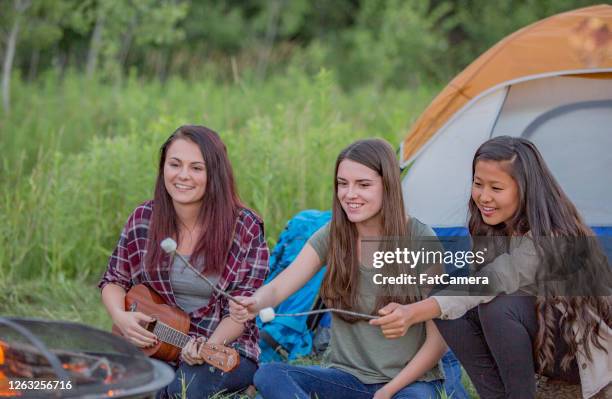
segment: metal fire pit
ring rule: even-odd
[[[0,318],[0,397],[12,396],[26,398],[153,398],[158,390],[170,383],[174,377],[174,371],[165,363],[146,357],[135,347],[123,339],[104,331],[76,323],[20,318]]]

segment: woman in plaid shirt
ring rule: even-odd
[[[124,308],[124,298],[126,291],[136,284],[145,283],[159,294],[169,305],[179,307],[190,315],[192,340],[182,351],[175,379],[159,396],[181,394],[183,381],[187,388],[187,397],[208,397],[219,391],[234,392],[251,385],[259,356],[258,331],[254,321],[246,324],[234,322],[229,316],[228,300],[214,291],[200,276],[204,275],[215,282],[217,287],[233,296],[250,296],[262,285],[267,273],[269,252],[264,237],[263,222],[256,214],[242,204],[237,194],[232,171],[225,146],[216,133],[202,126],[182,126],[173,133],[161,147],[159,168],[153,200],[139,205],[129,217],[99,285],[102,291],[102,299],[114,323],[134,345],[145,348],[156,343],[157,337],[139,324],[153,320],[141,312],[127,312]],[[228,374],[207,366],[197,357],[196,344],[204,339],[211,343],[225,344],[234,343],[241,355],[240,366]],[[170,258],[158,245],[165,237],[173,237],[178,243],[177,252],[188,257],[193,268],[182,263],[177,256],[171,265]]]

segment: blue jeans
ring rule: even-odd
[[[193,366],[190,366],[185,363],[181,363],[176,371],[174,380],[164,389],[158,393],[157,398],[181,398],[184,384],[186,387],[186,397],[190,399],[195,398],[208,398],[219,392],[230,393],[240,391],[245,389],[252,384],[254,374],[257,369],[257,364],[244,356],[240,356],[240,363],[237,368],[227,373],[206,364]]]
[[[296,366],[283,363],[269,363],[261,366],[255,375],[254,382],[259,394],[265,399],[308,399],[315,397],[322,399],[344,398],[359,399],[371,399],[375,392],[386,384],[381,383],[375,384],[365,384],[351,374],[335,368],[325,368],[317,366]],[[407,386],[393,396],[393,399],[436,399],[440,397],[439,393],[443,388],[441,379],[430,382],[415,382]]]
[[[469,396],[462,384],[461,378],[462,374],[461,365],[455,356],[452,351],[448,350],[441,360],[445,376],[444,385],[445,390],[448,397],[454,399],[469,399]]]

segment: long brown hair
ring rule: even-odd
[[[529,232],[538,253],[541,263],[536,276],[537,281],[544,281],[543,275],[559,272],[560,264],[578,261],[580,265],[567,265],[568,270],[572,269],[572,278],[583,280],[571,282],[584,287],[586,281],[610,284],[609,266],[601,249],[596,243],[593,232],[582,219],[578,211],[552,175],[535,145],[526,139],[506,136],[491,139],[480,146],[473,159],[472,177],[478,161],[497,161],[518,185],[519,201],[517,212],[509,221],[492,226],[485,223],[473,198],[469,199],[469,230],[472,237],[485,237],[523,235]],[[572,325],[577,324],[586,355],[591,359],[590,344],[604,351],[601,341],[599,325],[601,319],[609,326],[612,322],[611,304],[608,296],[564,296],[562,292],[554,292],[548,288],[536,299],[536,313],[538,321],[538,331],[534,345],[534,353],[540,372],[554,367],[555,344],[554,339],[557,329],[561,328],[561,335],[569,348],[561,363],[562,369],[568,369],[578,350]],[[561,245],[552,245],[551,240],[579,241],[584,244],[581,254],[569,253],[576,250],[577,245],[564,245],[565,252],[559,250]],[[554,309],[560,304],[565,311],[559,324],[554,316]],[[604,270],[603,275],[594,275],[598,271]]]
[[[209,274],[219,274],[225,266],[227,254],[232,240],[234,225],[240,209],[244,207],[237,193],[232,169],[225,146],[216,132],[203,126],[186,125],[178,128],[166,141],[160,149],[158,174],[155,187],[152,218],[149,226],[146,262],[147,269],[155,269],[160,267],[165,256],[160,247],[160,242],[167,237],[175,237],[179,241],[179,221],[170,196],[164,184],[164,166],[168,148],[176,140],[181,139],[188,140],[198,145],[204,160],[207,176],[204,198],[198,217],[198,222],[202,227],[200,236],[191,256],[193,265],[197,267],[199,259],[205,259],[203,272]]]
[[[327,270],[322,283],[321,296],[325,302],[325,306],[349,310],[356,306],[359,280],[359,266],[358,251],[359,239],[356,225],[348,219],[337,196],[338,188],[337,174],[340,163],[345,160],[355,161],[373,170],[382,178],[383,190],[382,210],[380,211],[383,237],[400,237],[406,235],[407,227],[407,219],[404,209],[400,178],[400,171],[396,156],[390,144],[381,139],[364,139],[353,143],[340,152],[336,161],[334,175],[334,189],[332,215],[330,226],[329,250],[327,262]],[[391,301],[403,303],[415,300],[411,295],[410,298],[395,285],[387,284],[377,301],[376,309]],[[357,321],[352,317],[341,315],[342,319],[348,322]]]

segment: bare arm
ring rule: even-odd
[[[102,300],[106,308],[114,323],[128,340],[138,347],[145,347],[154,345],[157,341],[157,337],[152,333],[145,329],[140,323],[152,322],[154,319],[140,312],[133,312],[125,311],[124,307],[126,291],[120,286],[109,282],[102,290]]]
[[[375,395],[375,399],[382,398],[390,398],[396,393],[419,378],[436,365],[448,348],[433,321],[426,321],[426,338],[424,343],[413,358],[402,370],[402,371],[380,389]]]
[[[224,345],[229,344],[234,341],[242,335],[245,328],[244,324],[233,321],[230,317],[225,317],[219,324],[207,341],[207,342],[215,344],[220,344]]]
[[[320,269],[323,263],[314,249],[309,243],[306,243],[296,258],[288,267],[269,283],[263,286],[256,291],[252,297],[236,297],[247,307],[238,305],[232,302],[229,303],[231,315],[234,320],[238,322],[243,322],[256,316],[258,311],[264,308],[276,306],[295,292],[308,282]]]
[[[270,283],[260,288],[254,295],[258,300],[261,307],[275,306],[282,302],[308,282],[321,268],[322,263],[318,255],[311,245],[306,243],[294,261]]]
[[[103,303],[112,319],[114,320],[114,316],[119,312],[125,311],[124,307],[126,291],[118,285],[110,283],[103,287],[101,295]]]

